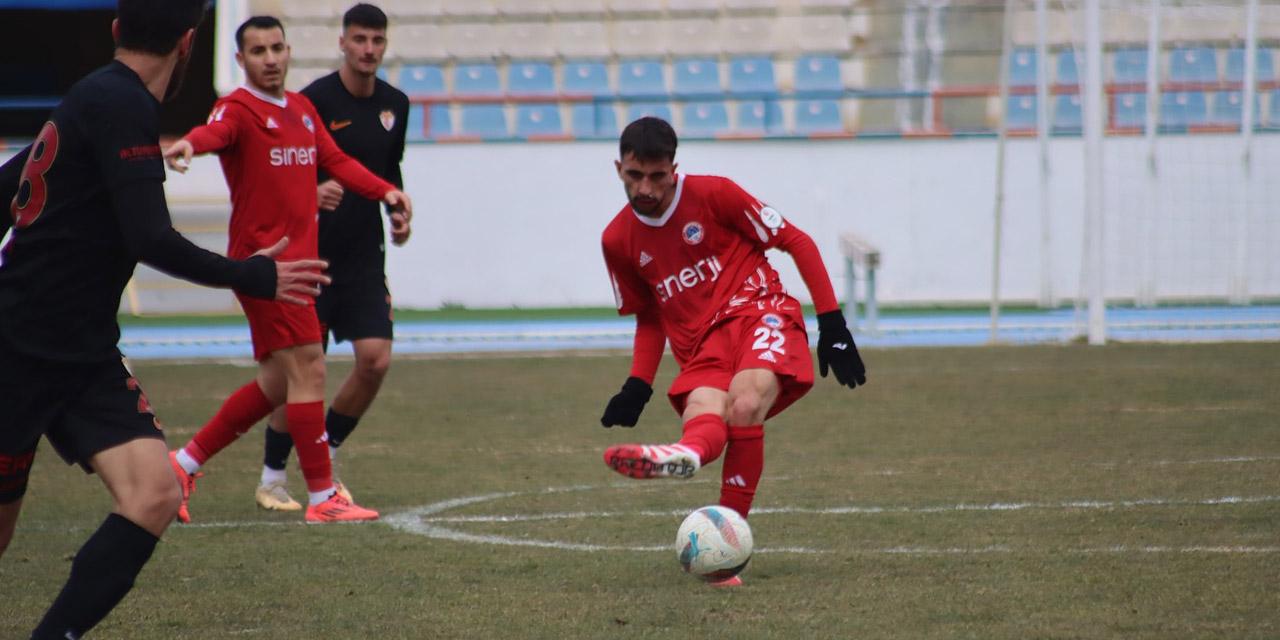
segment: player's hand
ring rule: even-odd
[[[328,267],[328,261],[316,259],[306,259],[286,262],[276,261],[277,282],[275,301],[304,305],[320,293],[320,286],[331,282],[330,278],[322,272]],[[289,242],[288,237],[284,237],[272,247],[258,251],[254,255],[259,255],[274,259],[282,252]]]
[[[399,212],[395,212],[390,215],[390,220],[391,226],[390,233],[392,241],[395,246],[403,246],[407,241],[411,233],[411,229],[410,224],[403,214]]]
[[[180,139],[163,152],[163,157],[170,169],[184,174],[188,169],[195,150],[192,145],[187,139]]]
[[[627,427],[634,427],[652,393],[652,386],[639,378],[632,376],[627,379],[619,393],[613,396],[610,400],[601,419],[601,425],[607,428],[617,425]]]
[[[841,311],[838,309],[818,315],[819,337],[817,351],[821,377],[827,377],[828,367],[833,371],[837,382],[850,388],[866,384],[866,370]]]
[[[393,213],[399,213],[403,214],[405,222],[412,221],[412,204],[408,195],[401,191],[393,189],[384,196],[384,200],[390,208]]]
[[[344,188],[336,181],[331,179],[319,184],[317,190],[319,205],[319,209],[327,211],[333,211],[339,206],[344,194]]]

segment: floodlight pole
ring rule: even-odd
[[[1083,109],[1084,159],[1084,200],[1087,284],[1088,288],[1088,342],[1092,345],[1106,344],[1103,243],[1104,234],[1102,145],[1105,107],[1103,91],[1103,53],[1100,18],[1100,0],[1085,0],[1085,64]]]

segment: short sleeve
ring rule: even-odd
[[[92,107],[76,114],[93,150],[93,155],[106,187],[110,189],[138,180],[151,180],[164,181],[165,173],[159,141],[158,128],[159,121],[158,104],[153,97],[134,90],[104,91],[87,104]]]
[[[779,212],[750,194],[732,180],[725,178],[718,178],[713,194],[715,205],[715,215],[721,223],[735,229],[742,235],[763,248],[775,248],[780,241],[780,232],[788,227],[786,220]]]
[[[646,284],[630,266],[624,255],[610,244],[607,238],[603,244],[604,257],[616,305],[619,315],[629,315],[638,313],[654,306],[653,297]]]

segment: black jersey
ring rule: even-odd
[[[333,139],[344,152],[356,159],[374,174],[403,189],[400,165],[404,152],[409,103],[406,95],[380,79],[375,79],[375,92],[368,98],[355,97],[343,85],[338,71],[315,80],[301,92],[313,103]],[[321,211],[319,217],[319,254],[330,261],[329,273],[337,281],[382,274],[384,267],[384,235],[380,204],[348,191],[335,211]],[[328,180],[328,176],[321,172],[320,181]]]
[[[237,263],[197,248],[173,231],[163,196],[164,169],[158,135],[159,103],[132,69],[115,60],[74,84],[41,130],[28,153],[11,159],[0,171],[0,195],[14,194],[0,212],[12,215],[3,227],[12,225],[12,237],[0,252],[0,346],[46,360],[85,362],[114,357],[119,336],[117,318],[122,293],[140,258],[178,276],[209,284],[246,286],[258,296],[274,296],[275,266],[268,258]]]

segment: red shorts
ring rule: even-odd
[[[313,305],[298,305],[265,300],[237,295],[238,299],[248,320],[252,339],[255,361],[262,361],[278,350],[306,344],[320,343],[322,339],[322,331]]]
[[[802,397],[810,390],[814,382],[813,362],[802,317],[798,311],[793,314],[774,311],[736,315],[720,323],[707,334],[692,359],[681,366],[681,370],[668,391],[669,400],[677,412],[682,415],[689,392],[699,387],[709,387],[727,391],[734,374],[747,369],[769,369],[778,377],[781,390],[767,417],[773,417]]]

